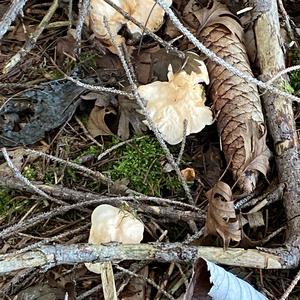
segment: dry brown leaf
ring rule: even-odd
[[[75,29],[70,29],[67,34],[66,36],[60,37],[58,38],[56,46],[57,64],[60,65],[63,63],[65,58],[69,56],[69,57],[73,57],[74,55],[74,51],[76,43],[74,36],[75,36]]]
[[[120,300],[142,300],[146,299],[146,293],[145,295],[147,285],[146,281],[142,278],[138,277],[133,277],[129,282],[129,283],[126,287],[122,292],[120,296]],[[148,266],[144,267],[136,273],[145,278],[148,278],[149,270]]]
[[[217,121],[218,130],[221,138],[223,152],[233,174],[234,179],[237,180],[240,188],[244,193],[250,193],[255,189],[257,181],[258,172],[266,173],[268,166],[268,156],[265,135],[266,129],[259,96],[256,85],[247,82],[243,79],[235,75],[220,65],[208,59],[207,64],[211,81],[210,86],[210,94],[214,104],[214,108],[218,116]],[[243,29],[225,6],[215,1],[213,7],[201,9],[197,13],[197,17],[201,24],[198,25],[202,27],[199,37],[203,42],[205,46],[229,63],[244,73],[253,76],[248,60],[244,44],[242,43]],[[249,133],[249,127],[252,131],[252,137]],[[260,156],[256,159],[254,154]]]
[[[130,124],[132,127],[136,134],[140,135],[145,131],[147,130],[147,126],[142,122],[144,120],[144,116],[136,111],[140,108],[138,104],[134,101],[129,99],[124,96],[120,96],[118,97],[119,105],[119,110],[120,116],[119,120],[118,131],[117,133],[121,140],[125,140],[129,138],[130,132]]]
[[[241,239],[241,234],[240,223],[237,218],[232,197],[232,192],[230,187],[226,183],[219,181],[212,189],[207,192],[207,196],[209,203],[206,222],[205,227],[206,234],[220,235],[224,243],[224,247],[227,248],[231,240],[239,242]]]
[[[88,130],[93,137],[96,137],[100,135],[114,135],[108,127],[105,121],[105,117],[110,114],[112,114],[116,115],[116,110],[112,107],[104,107],[94,106],[89,116],[87,127]]]
[[[249,171],[260,171],[265,177],[269,168],[269,159],[271,155],[270,151],[266,145],[266,131],[264,126],[260,126],[260,128],[256,128],[256,123],[250,122],[246,123],[247,127],[247,132],[243,134],[244,143],[245,151],[245,158],[246,156],[244,167],[244,172]]]

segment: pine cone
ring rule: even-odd
[[[248,193],[252,192],[255,188],[259,172],[266,175],[269,165],[270,152],[266,145],[266,129],[257,87],[232,73],[220,65],[208,59],[207,64],[211,82],[209,89],[211,98],[214,104],[214,109],[217,116],[217,126],[221,139],[223,152],[235,179],[243,192]],[[203,26],[198,37],[204,44],[208,48],[220,57],[249,76],[253,76],[249,63],[245,47],[242,41],[243,29],[235,18],[224,5],[215,1],[211,9],[205,8],[198,12],[197,18]]]

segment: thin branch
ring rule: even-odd
[[[79,125],[83,131],[86,136],[95,144],[100,148],[104,149],[103,148],[103,145],[101,144],[94,138],[92,136],[84,125],[81,121],[76,115],[75,118],[76,121]]]
[[[189,208],[195,209],[194,206],[177,201],[166,199],[154,197],[140,196],[124,196],[120,197],[99,197],[87,200],[82,198],[82,202],[80,202],[70,205],[61,206],[57,208],[53,209],[49,212],[36,215],[28,219],[8,227],[4,229],[0,232],[0,238],[4,239],[13,235],[18,232],[23,231],[43,221],[65,213],[71,210],[76,209],[80,209],[92,205],[97,205],[104,204],[108,203],[116,205],[121,205],[125,201],[143,201],[152,202],[160,204],[165,204],[176,205]],[[157,214],[157,208],[156,211],[152,212]],[[200,213],[202,212],[198,209],[197,209]]]
[[[58,245],[51,245],[43,246],[34,250],[24,252],[24,253],[0,255],[0,273],[5,274],[25,268],[44,267],[48,268],[64,264],[75,264],[89,262],[105,262],[109,261],[116,262],[120,260],[149,260],[161,262],[191,262],[200,257],[215,263],[220,264],[245,267],[269,269],[278,269],[287,267],[284,260],[279,256],[254,249],[230,248],[226,250],[218,247],[196,246],[185,246],[179,243],[127,244],[111,243],[107,244],[96,245],[86,244]]]
[[[218,56],[213,52],[204,46],[179,20],[174,13],[169,7],[164,0],[155,0],[165,11],[168,15],[173,23],[184,35],[186,37],[203,53],[209,58],[215,62],[246,81],[254,84],[264,89],[269,91],[271,93],[283,96],[292,101],[300,102],[300,98],[292,95],[279,89],[275,87],[246,74],[233,66]]]
[[[114,88],[109,88],[101,86],[93,85],[85,83],[84,83],[69,76],[65,74],[64,73],[65,79],[66,79],[73,82],[74,83],[79,86],[84,88],[88,90],[102,92],[106,92],[114,94],[122,95],[131,98],[133,97],[133,94],[128,93]]]
[[[64,160],[55,156],[50,155],[43,152],[38,151],[30,149],[26,149],[25,152],[47,158],[51,160],[65,165],[69,167],[82,172],[89,175],[94,177],[100,180],[102,183],[107,184],[107,183],[112,184],[113,182],[107,177],[101,173],[97,171],[94,171],[88,168],[75,163]]]
[[[134,141],[137,141],[145,138],[145,136],[141,136],[143,137],[140,137],[129,139],[125,141],[119,143],[106,150],[99,155],[97,159],[100,160],[107,155],[113,151],[121,147]]]
[[[18,63],[20,62],[22,58],[26,56],[32,49],[35,45],[39,37],[48,24],[50,20],[55,12],[58,6],[58,0],[53,0],[53,2],[46,14],[40,23],[22,48],[22,49],[18,51],[18,53],[13,56],[5,65],[3,69],[3,73],[6,74]]]
[[[76,42],[75,53],[76,55],[80,55],[81,51],[81,37],[84,21],[88,13],[90,2],[90,0],[82,0],[84,1],[80,1],[79,14],[78,22],[76,28],[75,40]]]
[[[68,230],[68,231],[52,237],[43,239],[43,240],[32,244],[23,248],[16,252],[17,253],[21,253],[38,248],[43,245],[48,244],[52,242],[57,241],[70,235],[72,235],[73,236],[81,231],[90,227],[90,223],[88,223],[78,228],[76,228],[72,230]]]
[[[9,28],[12,22],[14,22],[17,16],[17,14],[21,12],[23,8],[27,1],[28,0],[14,0],[7,11],[5,13],[2,18],[0,22],[0,39],[2,38]]]
[[[150,115],[145,106],[144,101],[138,92],[136,83],[134,81],[131,74],[130,67],[128,67],[129,62],[126,61],[121,49],[121,47],[116,44],[115,39],[110,29],[106,18],[104,16],[104,22],[106,29],[108,32],[114,45],[117,50],[118,54],[132,89],[133,94],[142,110],[143,113],[151,129],[154,133],[160,145],[165,153],[167,159],[170,164],[175,171],[181,183],[186,194],[188,200],[191,205],[194,204],[193,198],[190,192],[190,190],[183,176],[180,171],[180,169],[168,147],[163,139],[162,135],[159,131],[157,127],[152,120]]]
[[[27,186],[34,192],[42,197],[47,199],[55,203],[62,205],[66,205],[68,203],[64,203],[66,202],[54,198],[48,195],[48,194],[41,190],[30,182],[26,177],[24,177],[13,163],[11,160],[5,147],[4,146],[1,150],[9,168],[10,168],[13,173],[14,176],[24,184]]]
[[[285,69],[281,71],[277,74],[271,79],[266,83],[271,84],[274,82],[279,78],[284,75],[290,72],[295,71],[300,69],[300,65],[294,65],[296,66],[292,66]]]
[[[293,280],[290,285],[286,290],[282,296],[279,300],[284,300],[288,299],[289,295],[295,287],[299,281],[300,279],[300,269],[297,274]]]
[[[181,160],[184,153],[186,143],[187,129],[188,122],[187,119],[184,119],[183,126],[183,139],[182,139],[180,151],[178,155],[176,163],[179,165]]]

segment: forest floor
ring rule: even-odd
[[[282,201],[275,201],[260,209],[252,221],[245,218],[239,230],[241,237],[237,242],[227,236],[205,235],[204,225],[207,220],[208,192],[221,180],[231,186],[234,200],[245,199],[245,195],[239,192],[222,151],[216,122],[200,131],[183,137],[184,142],[168,146],[170,152],[178,161],[178,165],[186,184],[184,188],[165,150],[155,135],[143,122],[143,117],[136,102],[116,93],[92,90],[91,86],[96,85],[130,93],[129,83],[119,57],[109,51],[106,43],[96,38],[86,24],[82,27],[80,51],[73,51],[78,46],[75,29],[79,12],[77,0],[70,8],[69,1],[60,1],[36,41],[29,40],[54,3],[29,0],[0,41],[0,145],[2,149],[0,156],[0,255],[52,244],[70,245],[88,242],[91,214],[96,205],[107,203],[123,208],[125,201],[145,225],[143,243],[158,242],[177,243],[195,246],[211,246],[223,248],[225,240],[229,247],[237,247],[246,249],[258,247],[275,248],[284,245],[286,237],[287,219]],[[67,292],[69,299],[101,299],[102,292],[100,276],[87,270],[83,263],[19,270],[0,277],[0,299],[25,299],[29,295],[35,295],[33,299],[64,299]],[[167,299],[170,295],[177,300],[184,294],[187,282],[192,273],[192,264],[185,262],[180,263],[148,261],[135,262],[131,261],[116,262],[114,273],[120,299]],[[158,41],[144,34],[142,39],[131,36],[122,29],[131,61],[139,84],[146,84],[156,80],[167,81],[168,64],[175,61],[176,53],[167,53]],[[298,269],[285,269],[271,270],[251,267],[223,265],[226,270],[245,280],[270,299],[279,299],[296,276]],[[295,41],[289,39],[281,12],[279,12],[287,66],[300,65],[300,3],[286,0],[286,10],[291,22]],[[173,46],[182,51],[193,51],[200,54],[166,16],[164,22],[155,34],[165,41],[173,40]],[[269,192],[277,183],[276,161],[271,157],[267,177],[260,176],[255,191],[249,194],[255,199]],[[290,82],[283,90],[300,97],[300,69],[289,73]],[[191,1],[174,0],[172,7],[181,20]],[[21,59],[17,58],[15,66],[11,67],[11,58],[24,47],[33,46]],[[288,299],[300,299],[300,284],[294,287]],[[10,5],[10,1],[0,1],[0,19]],[[293,108],[296,125],[299,130],[299,105],[295,104]],[[244,210],[236,209],[237,218],[246,215],[253,206]],[[123,268],[143,276],[137,279],[126,273]],[[206,106],[211,106],[213,102],[207,91]],[[273,151],[271,137],[267,135],[267,145]],[[260,73],[254,64],[252,68],[256,78]],[[74,80],[85,82],[90,86],[79,86]],[[66,74],[74,79],[66,80]],[[147,284],[143,277],[151,279]],[[192,210],[195,205],[198,211]]]

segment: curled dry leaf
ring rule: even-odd
[[[268,160],[270,153],[267,148],[265,139],[266,129],[259,96],[256,85],[247,82],[243,79],[235,75],[220,65],[210,60],[207,63],[207,65],[211,81],[210,86],[210,94],[214,104],[214,108],[218,116],[217,121],[218,130],[221,138],[222,148],[227,162],[232,170],[234,179],[238,181],[239,186],[243,192],[248,193],[252,192],[255,188],[259,172],[266,174],[269,166]],[[200,31],[199,38],[203,41],[204,45],[226,61],[246,74],[253,76],[243,42],[243,30],[235,18],[225,6],[215,1],[212,7],[201,9],[193,13],[196,17],[199,23]],[[258,160],[256,155],[260,152]],[[247,145],[252,145],[250,149]]]
[[[84,100],[95,100],[95,105],[90,113],[87,124],[87,128],[90,134],[94,137],[106,135],[113,135],[113,134],[107,125],[105,118],[109,115],[117,115],[117,113],[113,106],[110,105],[112,101],[111,100],[111,96],[107,94],[103,93],[97,93],[91,92],[80,97]]]
[[[116,110],[112,107],[102,107],[94,106],[89,116],[87,127],[88,130],[92,136],[92,137],[96,137],[102,135],[114,135],[108,127],[105,121],[105,117],[110,114],[116,115]]]
[[[62,65],[66,57],[73,57],[74,55],[74,50],[76,45],[75,34],[75,29],[69,29],[66,36],[60,37],[58,38],[56,46],[57,63],[58,65]]]
[[[208,77],[206,68],[203,62],[198,61],[197,70],[191,69],[189,74],[187,70],[182,70],[174,74],[171,64],[169,67],[168,78],[168,82],[156,81],[146,85],[139,86],[138,91],[141,96],[146,100],[146,108],[149,113],[152,120],[158,128],[164,138],[168,143],[173,145],[181,142],[183,138],[184,126],[184,120],[187,120],[187,127],[186,131],[187,135],[199,132],[207,125],[212,124],[213,119],[211,109],[204,105],[206,98],[204,88],[199,83],[204,82],[208,82]]]
[[[111,45],[110,37],[105,27],[103,17],[106,17],[111,31],[116,37],[117,44],[121,43],[123,39],[118,33],[121,28],[125,25],[131,34],[142,34],[143,30],[128,20],[103,0],[90,0],[90,9],[87,22],[97,37],[99,38],[109,45]],[[164,10],[153,0],[145,0],[141,1],[135,0],[113,0],[114,3],[138,21],[146,26],[149,30],[154,31],[158,30],[163,22]],[[170,5],[172,4],[172,0],[164,1]]]
[[[241,234],[240,223],[237,218],[232,197],[232,192],[230,187],[226,183],[219,181],[212,189],[207,192],[207,196],[209,203],[206,222],[205,226],[205,230],[206,234],[220,235],[223,240],[225,249],[227,248],[231,240],[239,242],[241,239]]]

